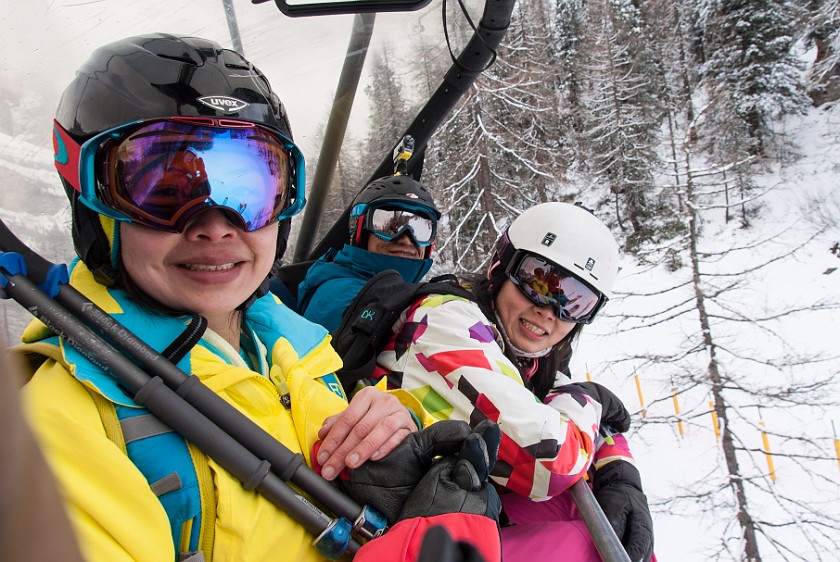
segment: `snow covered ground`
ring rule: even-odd
[[[721,535],[735,526],[729,491],[718,495],[719,509],[710,512],[690,497],[706,484],[721,481],[724,460],[709,411],[708,385],[677,385],[684,437],[680,435],[672,394],[672,381],[690,368],[703,373],[709,356],[701,352],[694,361],[655,364],[637,356],[674,354],[699,328],[696,310],[677,321],[615,334],[614,329],[628,327],[618,316],[665,309],[690,296],[685,291],[644,298],[626,293],[653,293],[676,285],[691,275],[685,267],[672,273],[661,267],[648,269],[625,257],[617,288],[621,295],[608,305],[606,316],[588,327],[577,348],[575,371],[579,376],[586,372],[617,391],[637,418],[630,438],[654,512],[658,559],[697,562],[716,559]],[[705,211],[701,253],[746,246],[750,249],[731,253],[706,265],[706,273],[721,274],[743,271],[800,247],[797,251],[748,276],[747,282],[728,297],[730,308],[757,317],[788,309],[840,302],[840,252],[829,251],[840,239],[840,153],[838,149],[840,106],[787,120],[784,131],[795,148],[780,162],[771,163],[758,181],[766,190],[764,215],[747,231],[723,222],[723,210]],[[719,321],[712,331],[722,345],[747,359],[739,362],[724,360],[746,386],[793,385],[832,375],[835,383],[812,397],[832,405],[811,408],[739,398],[734,401],[743,446],[754,451],[739,456],[742,475],[771,492],[766,498],[750,497],[753,516],[769,521],[783,516],[772,496],[792,495],[818,512],[838,514],[840,499],[840,462],[834,453],[832,422],[840,429],[838,395],[840,314],[835,310],[796,313],[770,324],[771,332],[743,323],[735,327]],[[762,560],[836,560],[836,549],[809,554],[810,544],[798,528],[773,531],[799,546],[797,554],[781,555],[760,538]],[[794,459],[774,455],[775,483],[770,480],[759,423],[764,421],[772,453],[806,453],[805,447],[780,435],[800,433],[821,440],[819,446],[806,449],[816,458],[805,461],[806,470]],[[822,362],[793,365],[792,357],[823,356]],[[791,368],[780,371],[761,363],[766,357],[773,366],[789,362]],[[636,383],[637,374],[642,393],[645,416]],[[835,534],[826,543],[836,545],[840,537]]]

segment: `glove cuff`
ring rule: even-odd
[[[594,480],[593,492],[597,495],[600,490],[618,484],[629,484],[641,492],[643,492],[640,474],[637,468],[629,462],[623,461],[616,461],[608,463],[601,468],[596,470],[596,476]]]

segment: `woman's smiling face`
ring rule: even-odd
[[[229,323],[231,313],[251,296],[267,276],[274,262],[279,223],[274,222],[263,228],[248,233],[229,221],[223,210],[209,209],[192,216],[182,233],[170,233],[139,225],[124,223],[120,225],[122,263],[133,282],[143,291],[161,303],[175,310],[196,313],[206,317],[214,331],[220,320]]]
[[[505,280],[495,302],[497,314],[507,336],[513,346],[527,353],[536,353],[557,345],[571,332],[576,324],[559,320],[555,315],[550,305],[538,306],[530,301],[510,280]]]

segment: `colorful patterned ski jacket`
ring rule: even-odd
[[[386,375],[389,387],[401,387],[413,394],[430,414],[438,419],[459,419],[474,423],[488,417],[500,425],[503,435],[497,463],[493,471],[493,478],[497,483],[522,496],[537,500],[547,499],[565,491],[586,472],[592,462],[601,411],[601,405],[582,394],[552,394],[542,403],[525,387],[517,369],[504,354],[501,335],[475,302],[449,295],[433,295],[421,299],[406,310],[394,327],[394,335],[379,356],[375,380]]]
[[[21,351],[34,374],[21,395],[28,419],[56,476],[84,556],[90,562],[160,562],[179,559],[216,561],[324,560],[304,528],[257,493],[247,491],[231,474],[190,444],[187,456],[192,461],[201,504],[201,516],[173,532],[168,508],[164,508],[165,495],[159,496],[125,451],[135,443],[116,414],[117,410],[141,410],[111,378],[37,320],[24,333]],[[307,463],[323,419],[346,408],[346,400],[328,388],[331,375],[341,365],[323,328],[303,320],[270,295],[257,300],[246,315],[246,329],[258,351],[253,371],[225,340],[210,330],[177,366],[192,374],[294,452],[303,454]],[[131,302],[122,291],[111,291],[96,283],[84,264],[74,263],[70,283],[156,349],[164,349],[184,327],[185,319],[151,315]],[[489,545],[488,558],[499,560],[498,533],[494,522],[486,517],[447,514],[434,518],[403,521],[387,534],[363,547],[356,558],[361,561],[378,559],[365,553],[391,552],[387,559],[410,560],[405,550],[411,545],[415,554],[422,537],[416,534],[435,521],[446,524],[455,537],[477,536]],[[172,455],[163,449],[154,454],[165,472],[171,471]],[[181,545],[172,535],[181,535]],[[197,546],[188,546],[197,538]]]

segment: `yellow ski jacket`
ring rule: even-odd
[[[23,391],[23,401],[28,418],[55,473],[85,557],[90,562],[161,562],[175,560],[191,530],[185,528],[181,546],[174,544],[167,514],[149,484],[127,455],[114,405],[137,407],[109,377],[36,320],[24,331],[23,345],[16,348],[28,359],[32,378]],[[311,466],[309,455],[324,418],[345,409],[347,400],[328,388],[330,376],[340,365],[340,360],[330,346],[326,331],[294,314],[271,295],[259,299],[248,311],[245,322],[259,351],[260,373],[252,370],[232,347],[210,330],[179,365],[192,374],[293,451],[302,453]],[[247,492],[236,479],[190,444],[189,448],[199,483],[202,517],[199,550],[207,561],[319,560],[323,558],[311,544],[313,538],[292,519],[255,492]],[[122,291],[112,291],[97,283],[84,265],[77,261],[71,269],[71,284],[160,351],[189,320],[152,315],[130,302]],[[283,394],[288,394],[289,409],[280,401]]]

